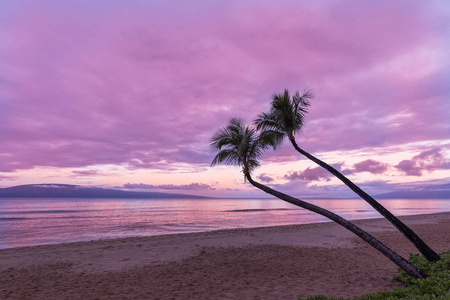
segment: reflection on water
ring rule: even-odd
[[[21,246],[123,237],[168,234],[173,233],[207,231],[213,230],[310,223],[329,221],[323,217],[277,199],[215,199],[211,200],[185,199],[180,200],[156,199],[147,200],[137,199],[0,199],[0,248],[7,248]],[[379,201],[395,215],[423,214],[450,211],[450,200],[418,200],[397,199]],[[328,209],[347,219],[376,218],[381,216],[362,200],[356,199],[315,199],[310,202]]]

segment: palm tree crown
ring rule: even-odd
[[[287,89],[286,88],[283,94],[275,94],[271,103],[271,109],[269,113],[261,113],[254,122],[258,129],[268,129],[286,134],[290,139],[294,137],[296,133],[300,131],[304,123],[304,118],[313,95],[310,91],[305,91],[301,97],[298,91],[291,97]]]
[[[219,163],[224,163],[230,165],[235,165],[242,166],[245,175],[249,174],[260,165],[259,160],[266,149],[270,147],[276,148],[277,144],[279,144],[281,136],[277,132],[269,130],[263,130],[258,134],[255,129],[246,124],[241,118],[232,118],[227,126],[220,129],[213,135],[211,145],[214,149],[219,150],[218,154],[216,155],[211,164],[213,166]]]

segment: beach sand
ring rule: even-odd
[[[391,279],[397,272],[397,267],[385,257],[341,226],[331,223],[313,224],[284,226],[199,233],[129,238],[26,247],[0,250],[0,299],[293,299],[321,294],[328,296],[348,297],[381,290],[387,290],[401,285]],[[437,252],[450,251],[450,212],[437,214],[401,217],[418,235]],[[405,258],[417,251],[405,238],[383,219],[353,221],[359,226],[371,233]]]

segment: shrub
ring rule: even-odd
[[[427,261],[424,257],[417,254],[411,254],[409,261],[414,265],[425,272],[428,276],[425,280],[415,279],[408,275],[402,270],[399,275],[394,276],[394,279],[403,283],[407,287],[403,288],[395,288],[392,290],[373,293],[364,295],[360,297],[350,298],[330,298],[323,296],[314,296],[306,298],[306,300],[347,300],[351,299],[356,300],[396,300],[403,299],[426,300],[446,300],[450,299],[450,252],[441,254],[441,260],[435,263]]]

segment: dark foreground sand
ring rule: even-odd
[[[0,299],[294,299],[311,295],[344,296],[348,297],[381,290],[387,290],[400,285],[391,279],[397,271],[397,267],[378,252],[339,226],[331,223],[316,224],[222,231],[215,232],[131,238],[28,247],[0,250]],[[405,223],[409,225],[435,250],[441,252],[450,250],[450,213],[402,217]],[[417,252],[392,226],[382,219],[354,221],[360,226],[374,235],[400,254],[406,257]]]

